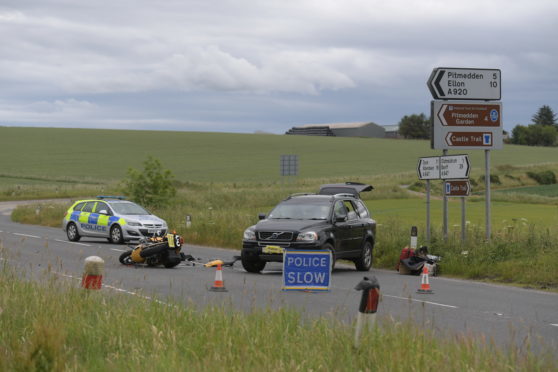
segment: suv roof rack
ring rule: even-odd
[[[315,193],[295,193],[290,195],[289,195],[287,199],[289,199],[293,197],[303,196],[312,195],[318,195]]]
[[[113,196],[99,195],[95,197],[98,199],[104,200],[109,199],[126,200],[126,197],[124,196]]]
[[[339,193],[332,196],[337,197],[346,197],[355,198],[355,195],[350,193]]]

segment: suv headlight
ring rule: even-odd
[[[253,227],[250,227],[244,231],[243,238],[245,240],[256,240],[256,235]]]
[[[138,222],[128,221],[127,220],[127,224],[130,226],[142,226],[142,224]]]
[[[317,233],[313,231],[308,231],[310,232],[305,232],[299,233],[296,240],[298,241],[309,242],[314,242],[318,240],[318,235]]]

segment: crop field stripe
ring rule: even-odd
[[[250,134],[86,129],[26,128],[0,127],[0,145],[5,153],[25,154],[25,156],[0,158],[0,168],[4,177],[23,177],[32,181],[47,180],[94,183],[120,180],[125,177],[129,167],[140,169],[148,153],[160,160],[164,167],[171,170],[179,181],[280,181],[279,160],[282,154],[299,154],[299,178],[306,178],[347,177],[362,175],[395,174],[405,172],[415,172],[418,157],[440,155],[437,151],[430,149],[428,140],[418,140]],[[511,164],[515,165],[540,164],[542,159],[558,159],[558,148],[552,148],[506,145],[502,150],[493,151],[491,160],[492,166]],[[461,151],[457,153],[469,153],[472,171],[481,171],[484,163],[482,151]],[[137,144],[149,144],[148,151]],[[118,153],[118,162],[114,161],[114,153]]]

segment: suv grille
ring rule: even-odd
[[[263,231],[258,233],[259,239],[259,240],[274,241],[291,241],[293,237],[293,233],[291,232],[286,232],[282,231],[276,232],[265,232]]]

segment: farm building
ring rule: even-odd
[[[311,124],[293,127],[286,132],[286,134],[293,135],[309,135],[328,136],[351,137],[368,137],[385,138],[385,128],[372,122],[362,122],[360,123],[345,123],[323,124]]]
[[[399,133],[399,124],[394,124],[396,125],[386,125],[384,126],[385,132],[385,137],[388,138],[403,138]]]

